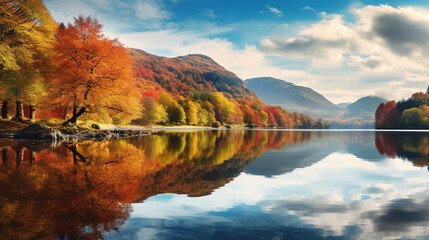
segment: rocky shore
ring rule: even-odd
[[[135,130],[108,130],[86,129],[60,129],[53,127],[47,125],[42,123],[33,123],[22,129],[18,130],[0,131],[0,139],[5,140],[34,140],[57,141],[72,141],[90,139],[99,139],[97,140],[106,139],[133,138],[137,138],[148,135],[153,134],[152,132]]]

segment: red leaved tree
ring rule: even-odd
[[[377,109],[375,115],[375,122],[376,128],[394,128],[397,120],[400,116],[400,112],[395,101],[390,101],[385,104],[381,103]]]

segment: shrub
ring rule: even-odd
[[[219,121],[216,121],[212,123],[211,127],[216,128],[222,127],[221,126],[221,125]]]

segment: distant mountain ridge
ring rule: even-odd
[[[363,117],[367,119],[374,119],[374,114],[380,104],[380,103],[384,103],[388,101],[387,100],[383,98],[375,96],[367,96],[357,100],[357,101],[349,105],[345,108],[345,112],[343,113],[343,117],[356,117],[358,116]]]
[[[374,113],[379,105],[387,100],[383,98],[375,96],[367,96],[359,99],[355,102],[351,103],[341,103],[337,105],[331,102],[322,95],[310,88],[299,86],[283,80],[269,77],[263,77],[259,78],[254,78],[245,80],[246,85],[251,89],[256,92],[259,97],[268,104],[281,106],[288,111],[297,112],[301,112],[310,116],[309,117],[326,119],[331,122],[333,127],[342,128],[369,128],[373,127],[374,119]]]
[[[343,102],[345,103],[341,103],[337,104],[337,106],[343,109],[347,107],[349,105],[353,103],[351,102]]]
[[[281,106],[289,111],[293,111],[302,112],[311,116],[316,117],[323,113],[321,112],[337,112],[341,109],[338,106],[331,102],[322,95],[310,88],[299,86],[283,80],[270,77],[262,77],[258,78],[254,78],[245,80],[245,84],[257,94],[260,98],[268,104]]]

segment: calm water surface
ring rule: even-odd
[[[429,133],[302,131],[255,131],[233,130],[221,131],[171,132],[161,136],[148,136],[141,139],[128,139],[107,141],[54,144],[27,142],[0,142],[1,157],[0,168],[0,239],[258,239],[429,239]]]

